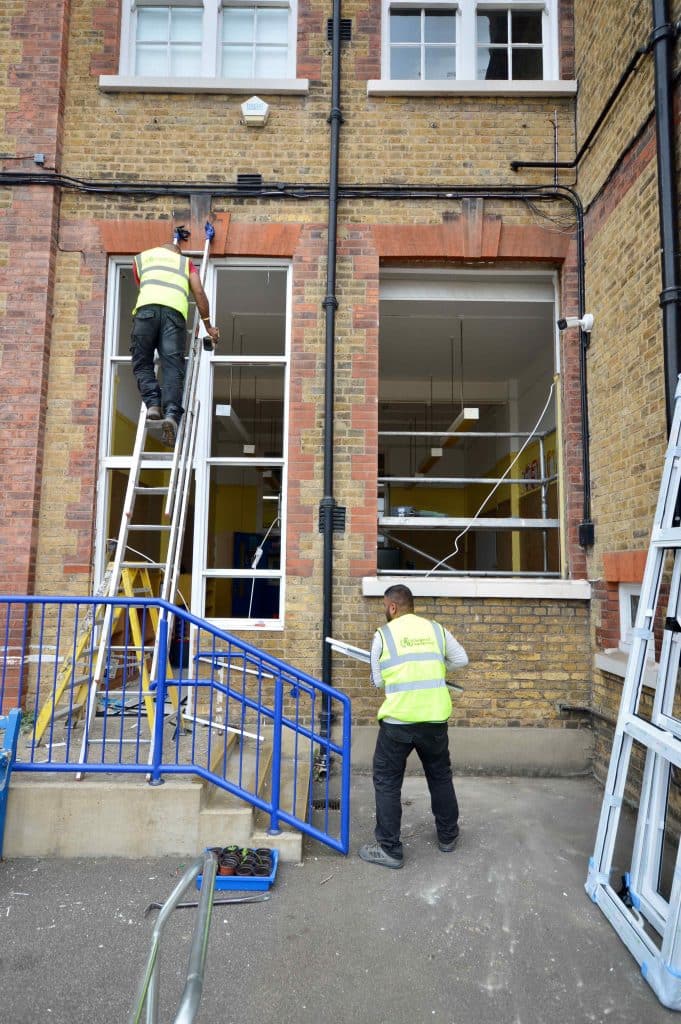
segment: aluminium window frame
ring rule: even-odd
[[[480,83],[484,81],[491,86],[504,83],[513,85],[520,91],[532,80],[518,79],[481,80],[476,78],[477,50],[476,14],[489,10],[514,10],[529,12],[536,11],[542,13],[542,48],[544,75],[540,82],[557,82],[559,73],[558,24],[558,0],[382,0],[381,63],[381,81],[398,83],[410,80],[390,79],[390,14],[392,9],[435,9],[454,10],[456,14],[456,34],[455,41],[456,63],[456,78],[442,80],[443,89],[456,87],[457,83]],[[418,79],[413,82],[437,82],[441,80]]]

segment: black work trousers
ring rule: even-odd
[[[182,401],[185,373],[186,320],[179,311],[159,304],[149,304],[139,308],[133,319],[131,339],[132,368],[142,398],[147,407],[159,406],[165,415],[170,415],[178,422],[183,412]],[[160,358],[162,389],[157,379],[154,370],[154,355],[157,350]]]
[[[400,835],[402,809],[401,790],[408,756],[414,748],[423,766],[431,798],[431,808],[434,816],[438,839],[445,844],[451,841],[458,835],[459,808],[453,783],[448,741],[447,723],[418,723],[397,725],[381,721],[373,761],[373,778],[376,806],[376,821],[375,838],[386,853],[400,859],[403,851]]]

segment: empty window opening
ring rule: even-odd
[[[381,277],[379,352],[378,525],[378,573],[510,575],[559,576],[558,461],[556,439],[554,279],[551,274],[479,274],[444,270],[422,273],[406,270],[388,270]]]

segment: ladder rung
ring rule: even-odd
[[[152,459],[154,462],[163,461],[171,461],[174,456],[174,451],[162,452],[153,452],[145,451],[141,453],[140,466],[141,469],[153,469]],[[148,461],[145,462],[145,456]]]
[[[128,531],[170,531],[170,524],[149,524],[143,523],[135,524],[132,523],[128,524]]]
[[[150,571],[165,569],[167,563],[157,563],[145,561],[142,562],[126,561],[121,563],[121,569],[146,569]]]
[[[142,493],[148,496],[155,495],[164,495],[168,493],[169,488],[166,486],[151,487],[142,485],[135,486],[135,493]]]

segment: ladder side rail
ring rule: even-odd
[[[609,883],[612,862],[623,797],[623,793],[632,745],[632,738],[621,727],[616,729],[613,741],[612,752],[594,848],[594,853],[589,863],[589,878],[587,884],[587,890],[594,899],[595,888],[604,881]]]
[[[174,490],[180,457],[180,453],[184,448],[186,418],[188,413],[192,410],[194,405],[203,341],[199,338],[200,322],[200,315],[197,307],[194,314],[194,321],[192,331],[189,358],[189,364],[186,376],[183,398],[183,404],[185,412],[180,423],[176,443],[176,451],[172,466],[165,514],[169,517],[171,506],[171,496]],[[206,235],[199,275],[203,287],[207,273],[210,246],[214,235],[214,230],[208,221],[206,227]]]
[[[143,455],[147,413],[146,406],[142,402],[124,502],[124,506],[114,556],[112,560],[110,580],[106,596],[113,598],[118,594],[120,585],[122,564],[127,547],[128,529],[133,510]],[[109,603],[105,607],[94,670],[90,685],[86,707],[86,721],[79,759],[80,763],[84,763],[87,751],[88,735],[96,704],[96,694],[103,677],[111,635],[114,606]]]
[[[170,604],[174,603],[179,574],[188,507],[188,500],[191,483],[191,474],[197,437],[198,414],[191,419],[191,430],[187,437],[188,449],[182,465],[181,479],[178,477],[172,508],[171,525],[166,560],[160,592],[160,598]],[[159,635],[157,631],[154,644],[151,669],[151,680],[155,679],[157,674],[159,641]],[[167,620],[169,635],[174,623],[174,615],[163,610],[160,617]],[[179,692],[175,690],[176,699],[179,703]]]

